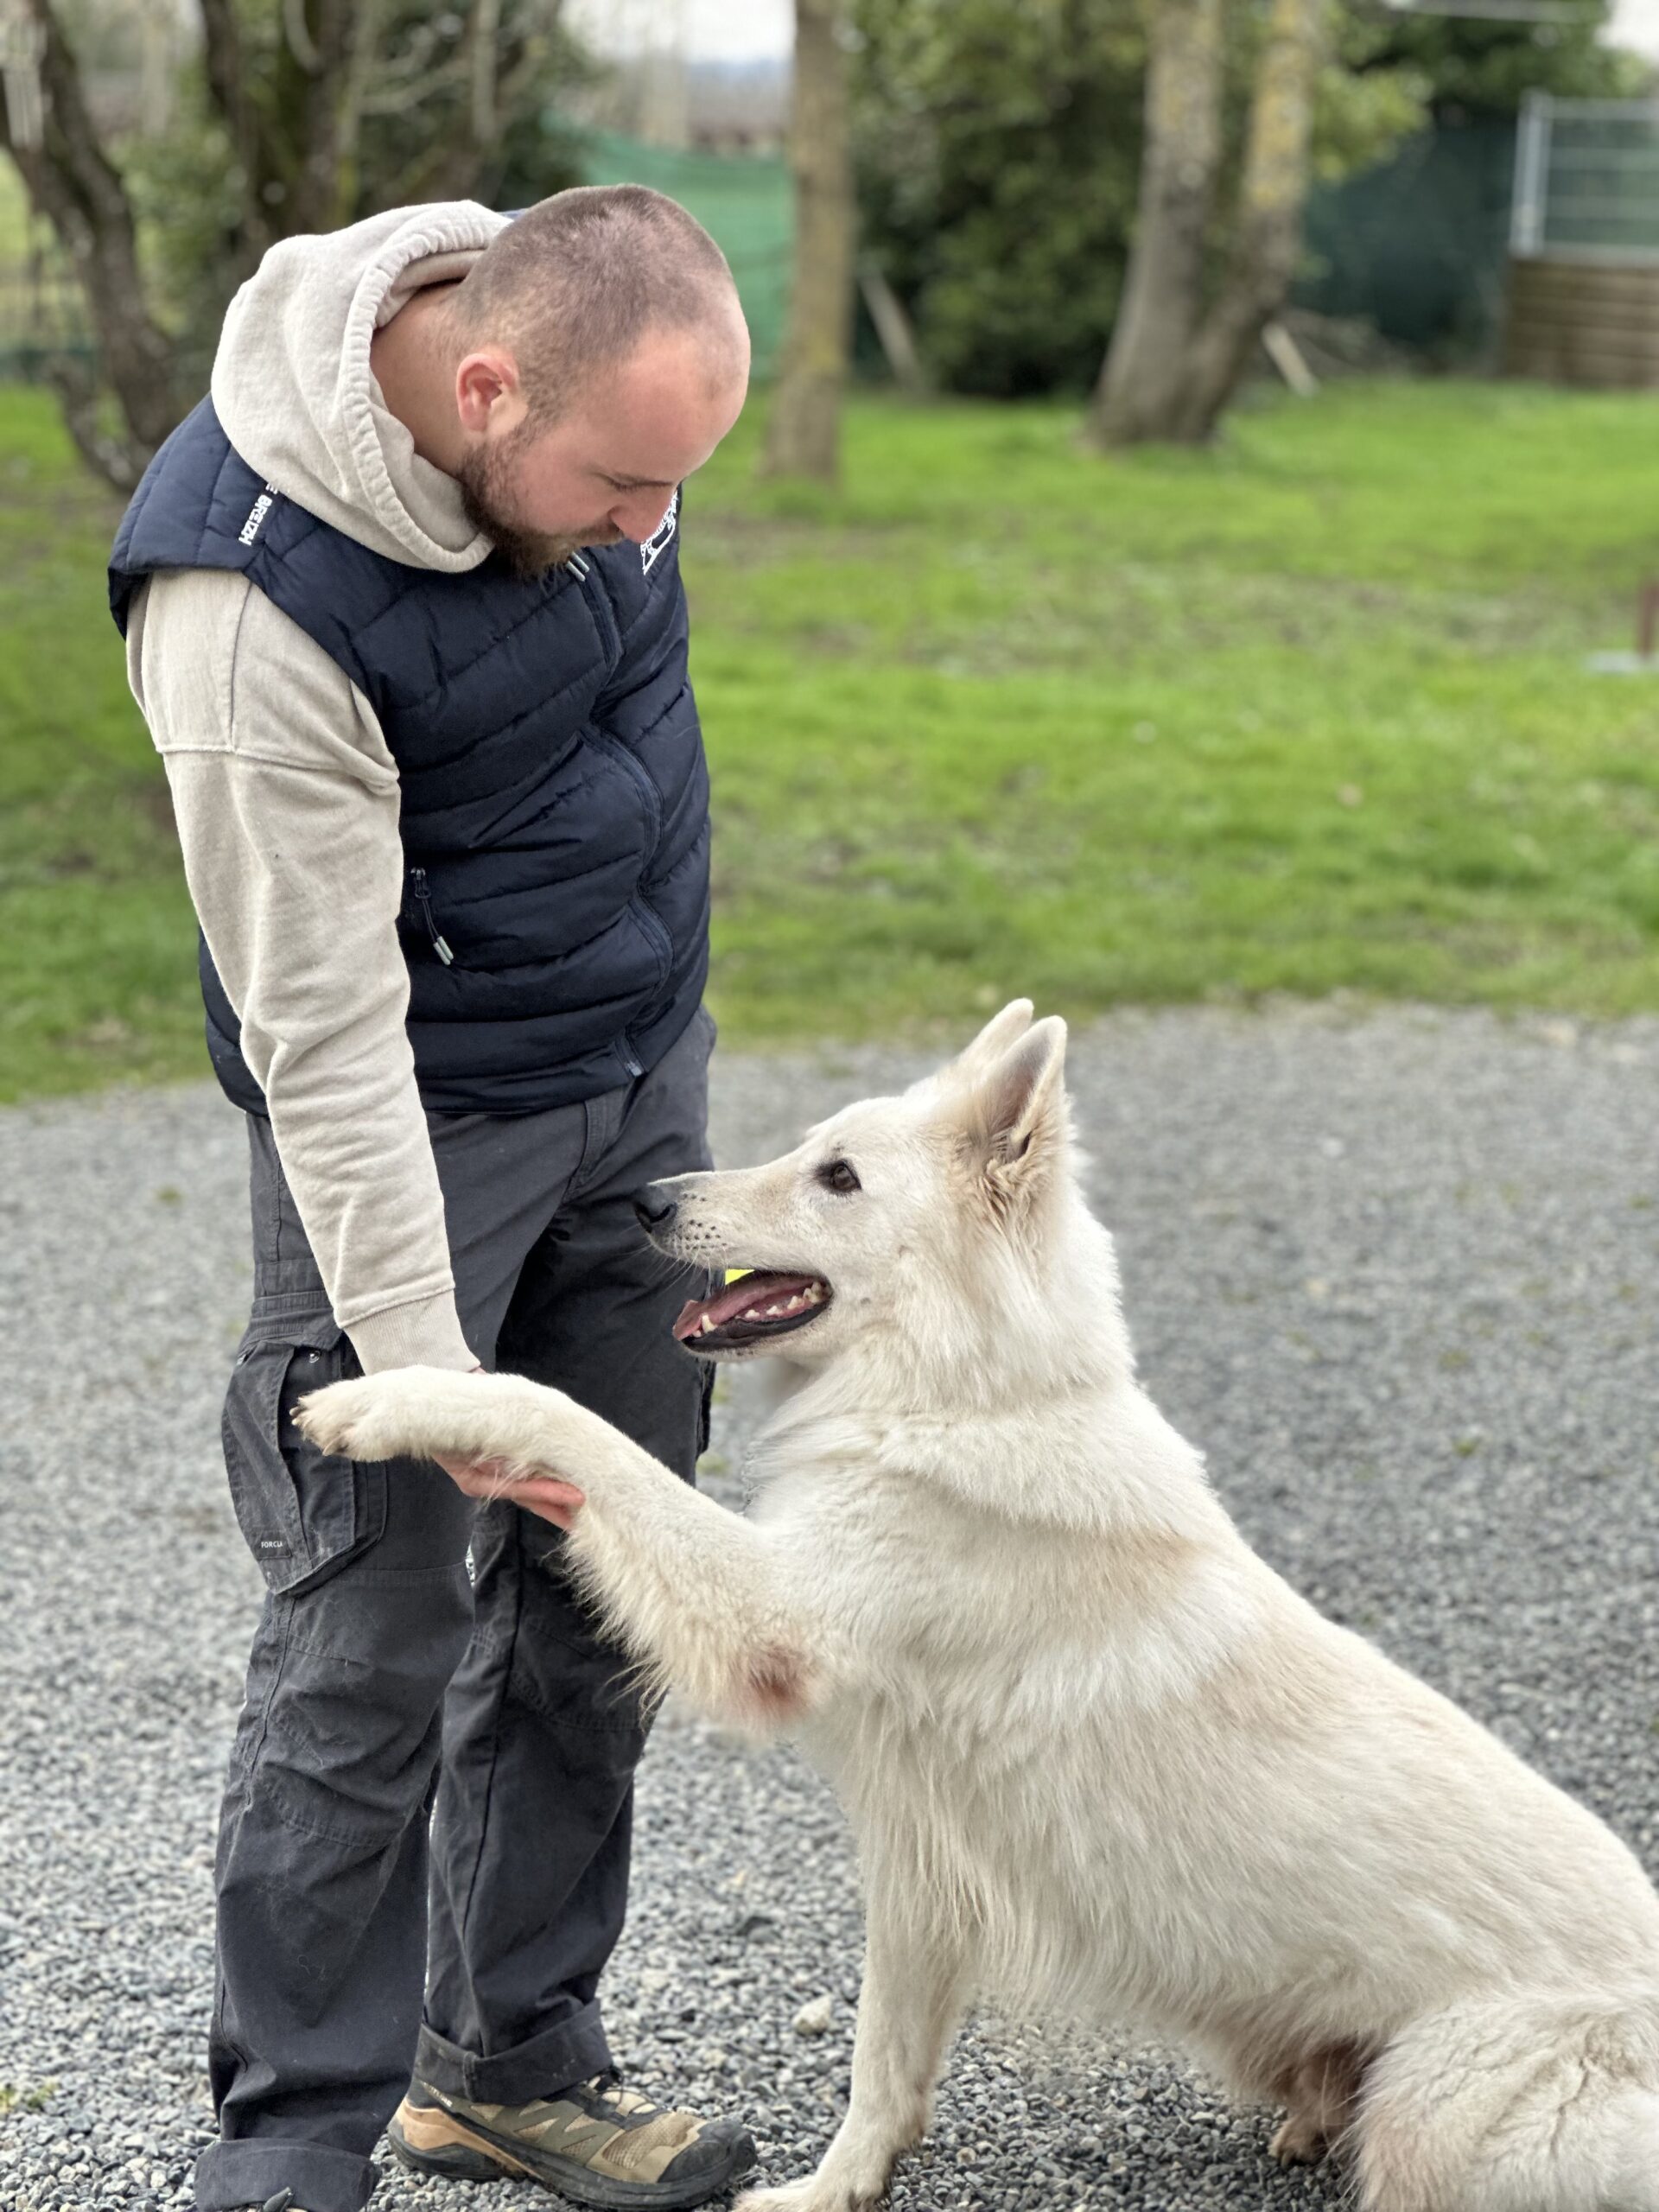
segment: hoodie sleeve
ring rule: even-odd
[[[128,628],[128,679],[168,771],[189,888],[217,969],[240,1020],[243,1056],[264,1093],[280,1159],[334,1310],[367,1372],[415,1363],[466,1369],[475,1363],[458,1320],[442,1199],[405,1027],[409,980],[396,930],[404,880],[397,770],[369,703],[329,657],[245,579],[224,571],[181,571],[150,579]]]

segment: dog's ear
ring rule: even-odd
[[[1012,1001],[990,1020],[955,1061],[952,1072],[969,1079],[995,1063],[1014,1042],[1029,1029],[1033,1015],[1033,1001],[1023,998]]]
[[[970,1095],[969,1131],[992,1202],[1001,1211],[1027,1198],[1050,1177],[1064,1158],[1071,1131],[1063,1077],[1067,1029],[1063,1020],[1052,1016],[1037,1022],[990,1064],[976,1073]]]

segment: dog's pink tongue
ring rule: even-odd
[[[673,1337],[681,1342],[699,1332],[704,1317],[716,1327],[753,1306],[775,1303],[810,1287],[814,1278],[805,1275],[789,1275],[755,1271],[725,1287],[708,1301],[687,1301],[673,1326]]]

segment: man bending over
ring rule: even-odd
[[[467,201],[405,209],[273,248],[229,309],[206,400],[157,454],[119,529],[110,576],[132,687],[166,765],[198,917],[210,1056],[250,1135],[255,1294],[224,1411],[234,1510],[267,1586],[223,1808],[217,1863],[218,1986],[209,2062],[221,2133],[198,2165],[197,2205],[358,2212],[376,2178],[369,2154],[384,2126],[410,2165],[475,2179],[528,2172],[583,2204],[690,2206],[725,2186],[753,2157],[739,2123],[661,2110],[613,2071],[596,1991],[625,1918],[632,1774],[644,1742],[639,1707],[558,1566],[557,1485],[480,1507],[474,1471],[321,1459],[289,1421],[298,1395],[340,1376],[418,1363],[516,1370],[567,1389],[690,1480],[707,1418],[699,1375],[670,1325],[702,1278],[668,1274],[637,1230],[628,1200],[648,1180],[706,1166],[708,797],[677,564],[678,489],[732,428],[746,395],[748,339],[723,257],[683,209],[639,187],[564,192],[510,220]]]

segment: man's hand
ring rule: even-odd
[[[505,1498],[568,1531],[585,1500],[585,1494],[577,1487],[552,1477],[532,1477],[513,1481],[508,1479],[508,1463],[499,1460],[469,1462],[438,1455],[434,1457],[463,1491],[471,1496],[488,1499]]]
[[[552,1477],[532,1477],[510,1481],[508,1464],[500,1460],[467,1461],[435,1454],[435,1459],[466,1494],[490,1500],[505,1498],[568,1532],[586,1496],[578,1487]],[[469,1372],[485,1372],[480,1363]]]

